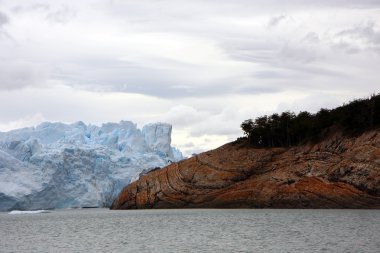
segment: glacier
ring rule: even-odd
[[[182,155],[179,150],[171,146],[171,137],[172,125],[164,123],[153,123],[145,125],[141,130],[132,122],[126,120],[119,123],[106,123],[101,126],[87,125],[82,122],[78,122],[71,124],[45,122],[35,127],[24,128],[0,133],[0,211],[88,207],[105,207],[110,205],[114,198],[124,186],[137,179],[140,174],[182,159]]]

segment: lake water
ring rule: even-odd
[[[0,252],[380,252],[380,210],[272,210],[268,209],[254,210],[219,209],[112,211],[105,209],[76,209],[72,210],[54,210],[49,213],[17,214],[0,213]]]

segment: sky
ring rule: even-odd
[[[78,121],[99,125],[106,122],[133,121],[140,127],[150,122],[167,122],[173,125],[172,143],[186,155],[212,149],[243,135],[240,125],[243,120],[266,114],[290,110],[296,112],[305,110],[315,112],[322,108],[332,108],[356,98],[367,97],[380,91],[380,0],[322,0],[318,1],[296,0],[280,1],[228,0],[83,0],[79,1],[47,0],[0,0],[0,131],[36,125],[44,121],[56,121],[70,123]]]

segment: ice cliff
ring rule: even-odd
[[[73,124],[53,123],[47,122],[35,127],[19,129],[8,132],[0,132],[0,211],[19,209],[25,210],[59,208],[82,207],[99,207],[109,205],[122,187],[138,177],[141,172],[164,166],[172,162],[182,159],[182,155],[179,151],[171,146],[171,125],[163,123],[146,124],[140,131],[134,123],[127,121],[123,121],[119,123],[110,123],[104,124],[100,127],[79,122]]]

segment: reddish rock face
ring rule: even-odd
[[[271,148],[261,149],[249,147],[243,143],[236,142],[227,144],[219,148],[173,164],[145,175],[135,182],[125,187],[113,203],[111,209],[170,208],[380,208],[380,131],[370,131],[356,138],[349,138],[336,134],[316,144],[310,144],[289,148]]]

